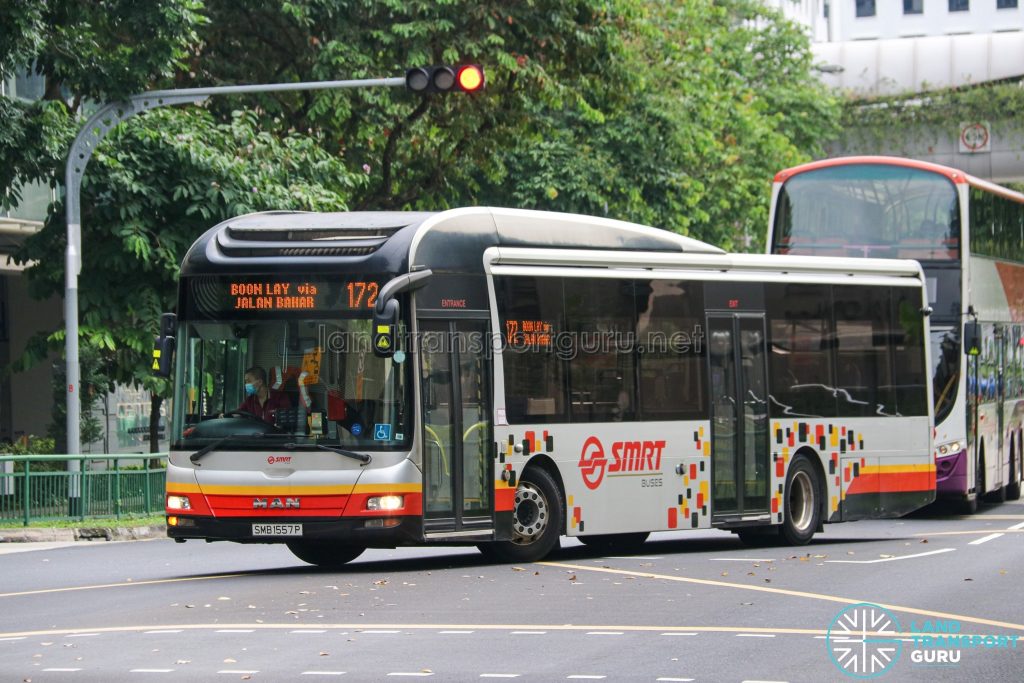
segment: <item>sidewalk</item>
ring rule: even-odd
[[[0,543],[66,542],[81,541],[111,541],[142,540],[166,537],[166,528],[163,524],[133,527],[101,526],[73,528],[0,528]]]

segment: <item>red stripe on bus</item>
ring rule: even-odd
[[[849,156],[816,161],[783,170],[777,173],[774,182],[782,182],[802,173],[818,169],[859,164],[906,167],[936,173],[944,176],[955,183],[965,183],[969,181],[966,173],[953,168],[933,163],[897,157],[877,156]]]
[[[935,485],[935,475],[933,470],[923,472],[898,472],[862,474],[855,478],[847,489],[847,494],[882,493],[919,491],[933,490]]]

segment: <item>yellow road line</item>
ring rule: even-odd
[[[546,566],[557,567],[579,571],[597,572],[677,582],[690,583],[725,588],[739,589],[846,604],[872,603],[889,610],[935,618],[952,619],[964,622],[1015,630],[1024,631],[1024,624],[1013,623],[968,616],[876,602],[864,599],[855,599],[809,592],[704,579],[607,568],[546,561],[537,563]]]
[[[234,574],[212,575],[141,581],[131,581],[116,583],[66,587],[34,590],[6,593],[0,593],[0,598],[56,593],[101,589],[122,587],[151,585],[195,581],[212,580],[250,576],[252,574]]]

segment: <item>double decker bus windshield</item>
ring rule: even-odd
[[[921,169],[873,164],[850,164],[799,173],[786,181],[780,190],[775,217],[772,252],[811,255],[915,259],[921,261],[957,261],[960,257],[960,225],[957,195],[954,184],[943,176]]]
[[[294,279],[218,277],[187,282],[182,309],[185,315],[178,344],[180,359],[177,396],[182,397],[174,413],[172,440],[176,449],[200,449],[216,441],[218,447],[261,449],[340,447],[361,451],[394,449],[407,443],[411,421],[409,380],[405,354],[400,351],[389,358],[378,358],[371,349],[372,300],[379,288],[376,280],[331,281],[327,278]]]

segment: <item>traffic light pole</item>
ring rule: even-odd
[[[69,455],[81,455],[80,424],[80,392],[78,282],[82,261],[80,192],[83,175],[95,149],[111,130],[134,115],[155,108],[189,103],[198,104],[215,95],[224,95],[376,87],[406,86],[406,77],[269,84],[226,86],[151,91],[131,96],[125,100],[106,104],[90,117],[73,142],[65,166],[65,204],[67,231],[65,259],[66,284],[65,293],[66,414],[67,450]],[[69,512],[73,517],[82,514],[80,477],[70,476]],[[79,471],[81,465],[79,460],[68,460],[68,471]]]

